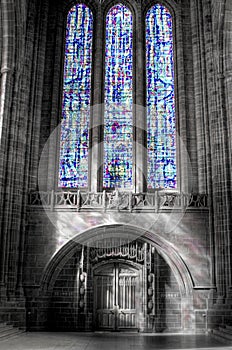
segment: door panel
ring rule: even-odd
[[[95,276],[95,281],[97,296],[96,301],[97,319],[97,323],[100,327],[112,329],[114,326],[115,321],[114,319],[114,315],[112,311],[114,307],[114,292],[115,276],[113,275],[102,275],[98,276]]]
[[[138,302],[137,303],[139,276],[138,271],[124,264],[117,263],[113,263],[95,271],[94,281],[95,289],[95,303],[96,325],[98,329],[110,329],[115,330],[137,328],[137,324]]]
[[[118,328],[136,328],[136,293],[138,281],[138,275],[130,271],[122,272],[119,268],[119,286],[118,293],[119,317]]]

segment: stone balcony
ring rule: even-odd
[[[106,212],[110,211],[127,212],[160,212],[176,210],[178,211],[193,210],[208,210],[207,195],[205,194],[193,193],[184,193],[176,191],[170,191],[158,190],[152,193],[136,193],[129,191],[117,190],[110,192],[105,191],[101,192],[89,192],[80,190],[76,191],[71,190],[69,191],[48,191],[50,192],[37,191],[29,193],[28,204],[31,209],[37,209],[40,207],[52,211],[68,210],[81,212],[90,211],[99,211]]]

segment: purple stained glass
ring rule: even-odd
[[[105,95],[105,112],[104,116],[105,120],[104,135],[104,163],[103,186],[106,188],[132,188],[132,158],[133,130],[132,126],[133,122],[132,107],[133,103],[132,90],[132,30],[132,14],[123,4],[118,4],[111,8],[106,17],[106,40],[105,63],[105,87],[104,91]]]
[[[88,158],[89,136],[90,104],[91,76],[92,48],[93,17],[90,9],[85,4],[77,4],[70,9],[67,19],[65,52],[62,115],[60,154],[59,181],[59,187],[87,187],[88,183]]]
[[[148,188],[176,188],[176,140],[175,117],[174,75],[173,48],[173,30],[172,17],[167,8],[159,4],[155,4],[148,12],[146,16],[146,60],[147,82],[147,138],[148,158],[147,181]]]

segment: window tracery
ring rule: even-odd
[[[133,37],[132,36],[132,14],[123,4],[118,4],[111,8],[106,17],[106,32],[105,55],[105,86],[104,90],[105,98],[104,108],[105,106],[104,122],[105,126],[104,131],[104,166],[103,187],[108,188],[132,188],[132,166],[133,124],[133,114],[132,109],[133,105],[132,88],[132,65],[133,61],[132,46]]]
[[[89,137],[90,106],[91,84],[92,41],[93,31],[93,16],[91,11],[85,4],[78,4],[69,11],[67,19],[65,49],[64,74],[62,112],[60,150],[59,187],[82,187],[87,188],[88,184],[88,159]]]
[[[173,37],[172,17],[167,8],[159,4],[157,4],[148,10],[146,17],[146,58],[147,80],[147,141],[148,159],[147,180],[148,188],[176,188],[176,141],[175,134],[176,130],[175,123],[175,106],[174,83]]]
[[[131,11],[124,5],[119,3],[110,8],[105,19],[105,35],[104,52],[105,56],[103,97],[104,95],[104,128],[103,177],[101,187],[108,189],[131,189],[136,181],[133,170],[135,139],[134,131],[133,106],[134,73],[135,61],[138,57],[133,57],[133,17]],[[147,189],[159,188],[172,189],[177,187],[176,180],[176,136],[173,39],[173,23],[171,14],[165,6],[160,4],[156,4],[148,9],[145,19],[146,61],[146,92],[147,114],[143,117],[147,119],[147,145],[143,145],[147,150]],[[61,128],[59,176],[58,187],[69,188],[88,188],[89,169],[88,165],[89,145],[89,133],[90,118],[94,118],[90,112],[92,72],[93,16],[91,10],[84,4],[80,3],[72,7],[67,18],[62,113],[63,118]]]

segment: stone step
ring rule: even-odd
[[[7,327],[8,326],[4,323],[0,323],[0,330]]]
[[[230,330],[232,334],[232,326],[226,325],[226,329]]]
[[[215,337],[217,337],[217,339],[223,341],[227,343],[232,344],[232,334],[228,333],[227,334],[224,330],[224,328],[220,327],[220,329],[216,329],[212,330],[212,335]]]
[[[228,334],[232,336],[232,328],[228,328],[227,326],[225,327],[219,327],[219,330],[223,333],[224,333]]]
[[[220,336],[212,332],[211,335],[213,338],[221,342],[222,343],[229,345],[230,345],[232,344],[231,340],[229,340],[225,338],[220,335]]]
[[[6,329],[7,330],[14,328],[11,326],[9,326],[5,324],[4,324],[0,326],[0,335],[3,331],[4,333]]]
[[[16,336],[24,332],[24,331],[12,326],[13,325],[8,325],[4,323],[1,323],[0,326],[0,341],[3,340],[11,338]]]

